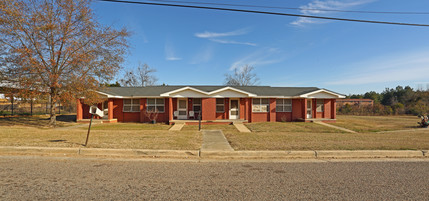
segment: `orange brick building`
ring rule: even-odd
[[[336,121],[336,99],[346,96],[327,90],[314,87],[281,87],[259,86],[152,86],[149,87],[110,87],[98,93],[106,100],[102,103],[98,104],[98,108],[104,111],[105,115],[103,118],[105,122],[148,122],[152,120],[159,122],[174,123],[180,121],[191,124],[200,118],[205,123],[229,123],[234,121],[251,122],[301,121],[311,121],[316,119],[324,121]],[[90,119],[89,106],[84,103],[84,99],[77,99],[77,121],[81,122]]]

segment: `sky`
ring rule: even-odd
[[[418,27],[335,21],[294,17],[184,8],[102,2],[95,0],[91,5],[97,20],[104,25],[111,25],[118,28],[126,27],[132,34],[129,40],[130,48],[122,69],[115,79],[120,79],[124,71],[136,69],[139,63],[145,63],[158,71],[154,75],[159,79],[158,84],[179,85],[224,85],[225,74],[230,73],[246,64],[253,66],[259,79],[258,85],[294,87],[314,87],[325,88],[343,94],[359,94],[371,91],[381,92],[386,88],[393,88],[399,85],[415,88],[429,86],[429,27]],[[290,7],[306,9],[302,10],[273,9],[249,7],[223,7],[344,18],[429,24],[429,15],[349,13],[317,10],[317,9],[334,10],[414,12],[429,12],[429,1],[425,0],[406,1],[402,0],[236,0],[188,0],[186,1],[239,4],[278,7]]]

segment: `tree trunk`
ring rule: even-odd
[[[56,100],[56,96],[54,92],[53,94],[51,89],[50,100],[50,117],[49,126],[55,127],[56,125],[56,110],[55,106]]]

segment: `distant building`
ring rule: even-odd
[[[337,99],[336,101],[337,107],[340,107],[347,104],[351,105],[364,106],[372,106],[374,105],[374,101],[370,99]]]

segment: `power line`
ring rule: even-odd
[[[288,13],[283,13],[263,11],[252,10],[236,9],[228,8],[214,7],[198,6],[178,4],[153,3],[149,2],[140,2],[124,0],[97,0],[99,1],[119,3],[149,5],[166,6],[171,7],[175,7],[194,8],[199,9],[218,10],[238,12],[252,13],[263,14],[273,15],[286,16],[299,17],[319,19],[330,20],[342,21],[359,22],[363,23],[384,24],[397,25],[410,26],[429,27],[429,24],[421,24],[409,23],[395,22],[383,21],[365,20],[357,19],[343,18],[329,17],[309,15],[294,14]]]
[[[185,3],[189,4],[206,5],[215,5],[226,6],[243,7],[264,8],[275,9],[296,10],[320,11],[335,12],[355,13],[374,14],[397,14],[416,15],[429,15],[429,12],[420,12],[398,11],[372,11],[354,10],[350,10],[328,9],[319,9],[301,8],[291,7],[271,6],[251,5],[241,4],[237,4],[215,3],[207,2],[185,1],[163,0],[147,0],[149,1],[153,1],[158,2],[156,1],[175,3]]]

